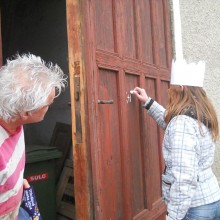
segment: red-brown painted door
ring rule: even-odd
[[[76,161],[74,166],[75,172],[75,181],[76,203],[85,205],[81,206],[77,205],[78,220],[87,218],[83,211],[88,212],[91,219],[100,220],[126,220],[155,219],[160,220],[165,219],[166,208],[161,199],[161,175],[163,168],[163,162],[161,152],[161,145],[163,133],[135,98],[129,95],[129,91],[138,85],[145,88],[150,96],[165,105],[167,101],[167,91],[170,75],[171,47],[169,8],[168,0],[97,0],[75,1],[68,0],[69,20],[69,34],[69,45],[74,38],[76,46],[70,46],[70,58],[75,59],[73,63],[70,59],[70,69],[73,73],[72,78],[80,77],[81,110],[83,114],[81,118],[82,144],[78,143],[75,137],[74,157]],[[72,88],[72,96],[76,97],[76,88]],[[82,175],[86,175],[86,183],[82,181]],[[76,99],[72,98],[76,105]],[[74,33],[78,35],[77,39]]]

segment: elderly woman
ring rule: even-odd
[[[41,58],[31,54],[26,54],[22,55],[18,55],[12,60],[7,60],[6,65],[2,66],[0,70],[0,219],[3,220],[9,219],[13,220],[17,218],[23,192],[23,175],[25,163],[25,149],[23,127],[24,124],[39,122],[43,119],[49,107],[53,102],[55,97],[59,96],[66,83],[66,77],[62,71],[58,66],[51,63],[46,64]]]
[[[163,155],[165,162],[165,169],[162,178],[162,191],[164,200],[167,205],[167,220],[200,220],[205,219],[209,220],[220,219],[220,191],[218,182],[211,169],[214,159],[215,143],[219,132],[217,116],[214,108],[203,89],[204,67],[204,63],[193,64],[188,64],[183,60],[172,64],[171,85],[169,89],[169,102],[166,110],[154,100],[149,97],[144,89],[136,87],[133,93],[144,105],[148,112],[165,131],[163,143]]]

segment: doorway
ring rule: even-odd
[[[24,53],[30,53],[39,56],[47,62],[57,63],[66,75],[68,75],[68,49],[67,36],[66,13],[66,1],[64,0],[14,0],[1,0],[1,21],[2,43],[2,61],[3,66],[7,59],[11,58],[17,53],[21,54]],[[43,121],[39,123],[26,125],[24,126],[25,140],[27,147],[31,145],[38,145],[47,146],[51,143],[57,124],[66,124],[71,126],[71,108],[69,104],[70,100],[70,94],[69,87],[68,85],[64,92],[56,99],[54,103],[49,109]],[[71,146],[67,154],[67,159],[73,160]]]

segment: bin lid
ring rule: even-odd
[[[43,161],[47,160],[56,159],[60,158],[62,156],[62,152],[57,149],[56,147],[52,146],[34,145],[27,145],[26,148],[26,163],[30,163]]]

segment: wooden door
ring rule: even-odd
[[[129,91],[137,86],[145,88],[150,96],[165,105],[167,101],[167,92],[170,76],[171,46],[169,7],[168,0],[90,0],[86,1],[74,0],[67,0],[67,15],[68,35],[70,78],[73,127],[75,192],[77,220],[85,219],[106,220],[155,219],[160,220],[165,219],[166,208],[161,198],[161,175],[163,168],[163,162],[161,152],[161,145],[163,134],[138,101],[133,97],[129,97]]]

